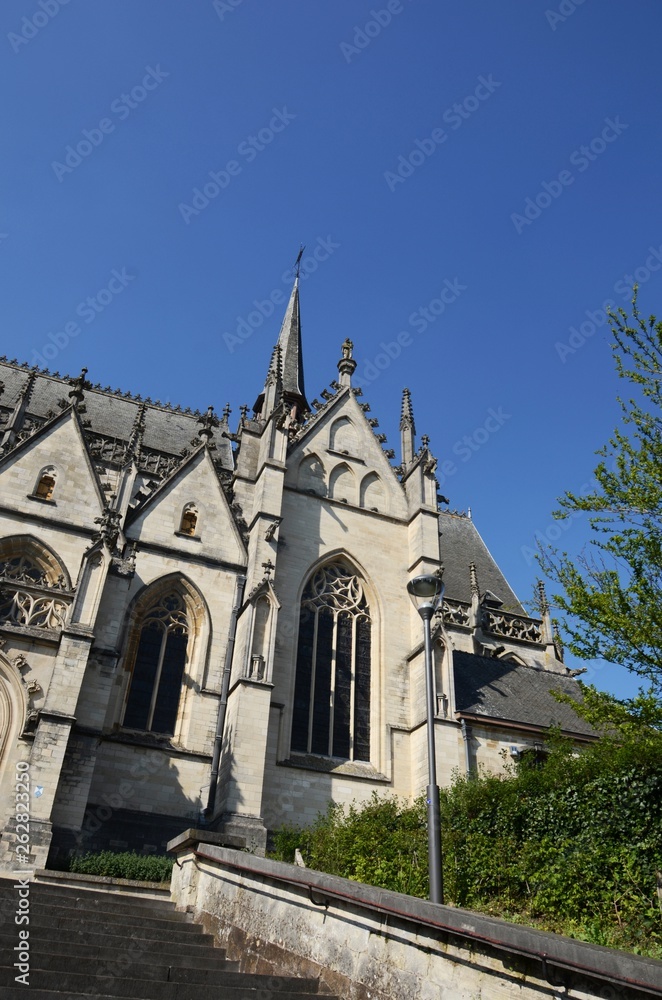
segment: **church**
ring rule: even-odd
[[[354,378],[353,342],[345,340],[331,381],[309,402],[305,391],[298,277],[265,376],[257,380],[255,408],[241,407],[239,421],[231,426],[229,409],[193,411],[88,382],[86,368],[75,378],[0,358],[0,865],[14,869],[19,834],[14,809],[16,775],[29,765],[30,863],[58,865],[70,854],[104,849],[163,852],[167,841],[191,826],[215,831],[229,843],[263,853],[269,831],[285,824],[306,824],[333,802],[363,802],[375,792],[412,801],[427,785],[426,706],[422,624],[406,590],[416,575],[443,572],[445,597],[432,622],[437,769],[440,785],[480,767],[495,771],[524,754],[542,754],[550,724],[581,742],[592,739],[591,728],[551,695],[552,688],[579,697],[578,686],[565,664],[542,588],[539,617],[531,618],[514,595],[468,513],[449,511],[435,479],[436,461],[427,436],[417,440],[412,399],[406,388],[401,402],[400,454],[387,449]]]

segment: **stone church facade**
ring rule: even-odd
[[[368,799],[374,791],[413,799],[427,784],[422,625],[405,589],[410,577],[443,569],[446,598],[433,623],[438,775],[445,785],[456,771],[502,767],[504,760],[541,747],[552,722],[580,740],[591,738],[589,729],[549,689],[577,692],[554,636],[543,593],[540,619],[527,616],[467,514],[445,510],[427,437],[417,445],[410,394],[403,392],[399,466],[353,380],[352,342],[344,342],[336,379],[309,405],[305,394],[297,279],[254,413],[243,406],[238,426],[231,430],[228,412],[193,412],[88,383],[85,370],[74,379],[5,360],[0,361],[0,803],[0,864],[13,868],[19,835],[13,815],[16,763],[30,763],[30,861],[41,866],[71,852],[106,848],[156,851],[187,827],[204,826],[261,851],[269,828],[310,821],[329,803]]]

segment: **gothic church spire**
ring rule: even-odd
[[[287,408],[296,418],[309,409],[305,395],[302,350],[299,298],[299,277],[297,273],[276,346],[280,360],[280,368],[282,389],[280,395]],[[273,355],[264,389],[256,401],[254,410],[264,418],[268,416],[271,409],[265,406],[267,390],[273,377]]]

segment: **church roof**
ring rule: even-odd
[[[104,438],[115,439],[119,444],[128,442],[141,404],[146,402],[143,446],[149,452],[180,458],[184,449],[191,449],[191,441],[198,437],[200,410],[184,410],[178,406],[143,400],[141,396],[97,386],[84,389],[85,419],[91,422],[86,432],[92,440]],[[5,422],[7,414],[11,412],[31,372],[37,375],[27,406],[27,421],[31,430],[36,430],[50,416],[59,412],[61,399],[69,403],[70,376],[61,376],[43,372],[0,359],[0,379],[4,384],[4,391],[0,399],[0,419]],[[233,469],[231,443],[218,432],[214,437],[218,456],[224,468]]]
[[[546,729],[555,724],[566,732],[581,735],[595,735],[593,728],[573,711],[572,707],[557,701],[550,692],[552,688],[580,701],[581,693],[578,683],[571,677],[553,672],[513,663],[502,659],[482,657],[456,649],[453,654],[455,685],[456,711],[461,714],[483,716],[487,718]]]
[[[441,558],[444,568],[445,595],[447,599],[471,603],[470,574],[470,563],[474,563],[481,594],[489,590],[503,602],[503,611],[521,614],[526,614],[520,602],[510,587],[469,516],[441,511],[439,518],[440,544]]]

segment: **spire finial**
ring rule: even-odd
[[[198,432],[198,436],[202,438],[207,445],[213,435],[213,430],[219,426],[219,419],[214,413],[213,406],[210,405],[205,414],[198,418],[198,422],[202,425]]]
[[[72,388],[68,394],[74,407],[78,409],[84,398],[84,391],[92,386],[85,379],[88,369],[83,367],[79,376],[70,382]]]
[[[409,388],[404,388],[403,393],[401,415],[400,429],[402,430],[411,428],[412,432],[415,433],[414,417],[411,399],[411,394]]]
[[[401,414],[400,428],[401,436],[401,449],[402,465],[405,470],[413,462],[415,451],[415,428],[413,410],[410,389],[404,388],[403,392]]]
[[[139,406],[129,439],[127,447],[127,459],[132,458],[138,459],[142,446],[142,441],[145,429],[145,425],[146,403],[142,402]]]
[[[226,403],[222,412],[222,419],[224,423],[228,423],[232,411],[229,403],[230,402]]]
[[[471,562],[469,567],[470,571],[470,588],[472,597],[479,597],[479,588],[476,567],[475,563]]]
[[[337,365],[340,377],[340,383],[341,387],[351,387],[351,378],[357,366],[357,362],[353,358],[353,351],[354,345],[350,338],[346,338],[341,347],[342,353],[342,357]]]

